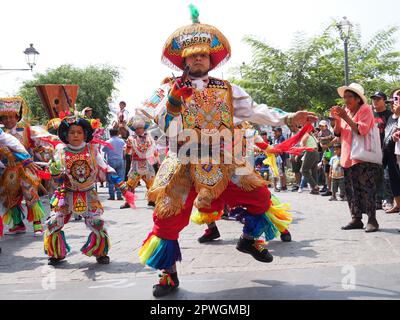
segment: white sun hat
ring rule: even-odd
[[[352,83],[348,86],[344,86],[340,87],[337,89],[338,93],[341,98],[344,98],[344,95],[345,91],[351,91],[355,93],[360,96],[360,97],[363,101],[365,105],[366,104],[369,102],[364,94],[364,89],[360,84],[354,83]]]

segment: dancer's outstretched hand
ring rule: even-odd
[[[318,117],[314,114],[316,113],[305,111],[300,111],[296,112],[293,119],[293,123],[296,125],[302,126],[306,124],[307,123],[312,123],[318,121]]]

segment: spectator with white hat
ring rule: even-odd
[[[367,136],[375,125],[374,115],[372,109],[367,103],[367,99],[364,94],[364,90],[362,86],[356,83],[353,83],[348,86],[343,86],[338,89],[338,94],[344,99],[345,107],[336,106],[331,109],[331,115],[337,119],[334,130],[334,134],[341,137],[341,154],[340,163],[344,169],[345,179],[345,191],[352,219],[346,226],[342,227],[343,230],[359,229],[363,229],[362,214],[368,214],[368,222],[365,232],[372,232],[378,231],[379,225],[376,219],[376,214],[375,199],[377,190],[375,178],[379,165],[374,163],[358,160],[351,157],[353,138],[354,135]]]

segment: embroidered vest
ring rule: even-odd
[[[195,89],[191,99],[187,103],[182,115],[184,128],[187,129],[194,129],[200,132],[203,128],[211,133],[217,130],[220,131],[226,128],[232,130],[233,128],[233,113],[232,90],[230,84],[226,81],[213,78],[209,78],[209,81],[206,87],[202,90]],[[191,86],[191,82],[188,82],[187,86]]]
[[[70,190],[77,191],[85,191],[89,190],[93,188],[96,181],[96,163],[94,159],[94,154],[90,147],[86,145],[83,150],[78,151],[72,150],[67,147],[64,150],[64,157],[63,161],[65,162],[66,174],[68,178],[65,183],[65,187]]]

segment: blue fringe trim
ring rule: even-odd
[[[182,260],[179,244],[177,240],[161,240],[161,241],[157,249],[154,253],[148,260],[146,263],[149,266],[155,269],[161,270],[164,269],[170,269],[176,262]]]
[[[265,214],[259,215],[253,215],[247,214],[244,219],[243,233],[252,237],[256,238],[260,238],[264,234],[266,241],[273,240],[278,234],[279,236],[279,231],[272,222]]]

